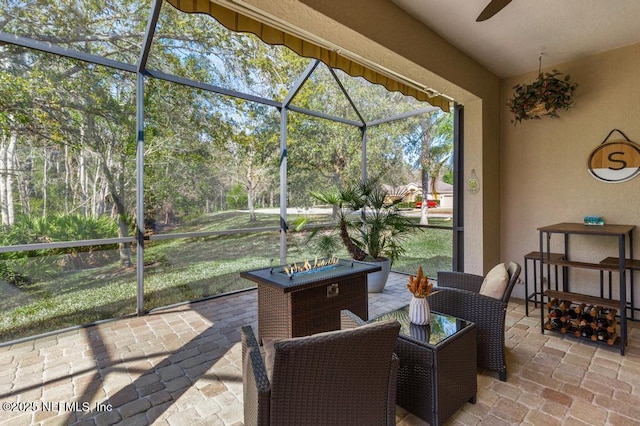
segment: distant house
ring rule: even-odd
[[[404,201],[409,202],[414,202],[422,197],[422,185],[418,182],[411,182],[406,185],[396,186],[398,187],[392,187],[388,185],[383,185],[384,189],[393,195],[399,195],[404,194]],[[453,186],[438,179],[436,182],[436,190],[438,197],[434,198],[431,188],[431,184],[429,181],[429,186],[426,199],[440,201],[440,205],[444,207],[443,203],[448,205],[451,200],[452,203],[453,195]]]

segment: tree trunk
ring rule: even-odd
[[[105,206],[104,202],[105,196],[107,192],[106,185],[104,179],[101,179],[101,175],[98,168],[96,169],[94,177],[92,181],[91,194],[91,213],[93,217],[98,217],[105,212]]]
[[[123,185],[123,176],[117,183],[109,167],[107,159],[103,158],[102,161],[102,168],[108,184],[110,195],[113,200],[118,220],[118,237],[123,238],[128,236],[128,232],[127,215],[124,202],[122,198],[123,194],[118,191],[118,187]],[[129,267],[132,266],[131,255],[131,250],[128,243],[119,243],[119,253],[121,265],[125,267]]]
[[[65,160],[64,161],[64,183],[65,181],[64,189],[64,197],[65,213],[69,215],[70,209],[69,203],[70,189],[70,177],[71,161],[69,157],[69,146],[65,144],[64,149]],[[46,154],[46,147],[45,149],[45,156]]]
[[[436,175],[431,175],[433,176],[430,176],[431,189],[431,193],[435,201],[439,200],[439,194],[436,189],[437,177]]]
[[[257,216],[255,211],[254,202],[253,197],[254,199],[253,189],[249,189],[248,194],[248,205],[250,217],[249,218],[249,222],[253,222],[257,221]]]
[[[79,153],[78,164],[78,176],[80,196],[81,209],[84,216],[88,217],[92,209],[88,206],[89,202],[88,192],[89,194],[88,185],[88,177],[87,166],[86,164],[87,160],[83,150]]]
[[[429,177],[428,170],[423,166],[421,171],[422,183],[422,200],[423,198],[421,209],[420,221],[420,225],[428,225],[428,187]]]
[[[347,227],[347,223],[345,219],[341,219],[340,224],[340,232],[341,238],[347,250],[355,260],[362,261],[366,259],[367,253],[354,244],[349,235]]]
[[[257,182],[256,176],[254,176],[253,160],[254,154],[250,153],[247,160],[246,187],[247,191],[248,207],[250,216],[249,221],[253,222],[257,221],[257,218],[255,210],[255,202]]]
[[[47,213],[48,191],[47,193],[48,183],[48,170],[49,166],[48,161],[48,153],[45,147],[43,150],[43,164],[42,187],[42,198],[43,202],[42,213],[42,217],[46,217]]]
[[[30,198],[32,185],[31,185],[33,174],[34,155],[31,150],[23,163],[19,164],[18,170],[16,172],[18,184],[19,203],[22,208],[22,212],[27,216],[31,214],[30,203]]]
[[[423,200],[421,210],[420,225],[428,225],[428,186],[429,182],[430,160],[431,135],[430,131],[431,127],[427,119],[422,125],[423,131],[422,135],[421,152],[420,165],[421,163],[422,195]]]
[[[7,162],[6,154],[7,148],[6,136],[3,135],[2,142],[0,145],[0,214],[2,223],[2,227],[5,229],[10,226],[8,220],[7,207],[7,192],[6,177],[9,171],[8,169]]]
[[[15,213],[14,208],[13,189],[13,185],[15,173],[16,163],[15,156],[15,152],[17,141],[17,135],[12,132],[9,145],[7,152],[7,163],[10,167],[10,172],[7,176],[7,200],[9,223],[12,226],[15,222]]]
[[[0,173],[3,173],[0,177],[0,196],[2,223],[3,228],[8,228],[13,225],[15,220],[14,213],[13,186],[15,167],[15,149],[17,142],[17,136],[14,132],[10,132],[8,144],[5,138],[0,147]]]

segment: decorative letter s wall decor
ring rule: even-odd
[[[601,181],[609,183],[620,183],[630,180],[640,174],[640,145],[629,140],[624,133],[617,129],[613,129],[601,144],[593,150],[588,159],[588,169],[592,176]],[[611,135],[615,131],[619,132],[624,138],[624,140],[617,140],[607,141]]]

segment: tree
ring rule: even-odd
[[[453,115],[441,112],[435,112],[421,117],[414,131],[410,134],[407,146],[409,151],[415,159],[415,164],[421,173],[422,199],[427,201],[429,183],[435,192],[437,179],[452,157],[453,149]],[[428,212],[427,202],[422,202],[420,223],[424,225],[428,224]],[[437,193],[432,194],[437,197]]]
[[[274,111],[253,103],[239,101],[237,118],[233,119],[237,124],[226,145],[226,156],[232,160],[232,173],[228,174],[231,185],[241,185],[245,191],[250,217],[250,222],[256,221],[256,203],[262,193],[267,191],[273,179],[277,179],[278,173],[279,148],[278,135],[278,121]]]
[[[289,147],[289,163],[291,168],[290,197],[297,206],[315,201],[308,196],[310,190],[330,186],[340,186],[347,182],[359,179],[361,175],[364,123],[362,129],[334,121],[295,114],[290,114]],[[356,122],[367,122],[416,109],[424,105],[416,104],[409,98],[387,90],[378,85],[372,84],[361,78],[352,78],[339,71],[335,71],[339,84],[333,75],[321,63],[293,100],[294,105],[321,112]],[[410,168],[406,162],[403,141],[410,128],[405,120],[367,128],[367,171],[369,175],[381,176],[385,183],[393,185],[405,184],[410,174]],[[341,84],[348,92],[348,99],[340,88]]]
[[[19,214],[81,214],[88,217],[107,215],[118,222],[118,236],[130,236],[135,210],[135,157],[137,146],[134,74],[117,71],[89,63],[7,45],[0,46],[0,107],[0,202],[3,224],[9,227]],[[277,169],[280,161],[279,114],[275,108],[147,77],[145,81],[144,208],[149,221],[173,222],[209,211],[211,204],[225,205],[225,193],[240,184],[246,192],[251,221],[259,204],[272,203],[279,184]],[[310,60],[298,56],[285,47],[266,45],[254,36],[229,32],[208,16],[183,14],[166,4],[162,8],[152,46],[148,68],[273,99],[283,100]],[[1,1],[0,26],[5,33],[28,34],[34,39],[133,64],[138,60],[148,13],[148,2],[136,0],[107,1],[99,6],[90,2]],[[288,146],[290,178],[288,192],[291,202],[305,204],[311,201],[309,189],[359,178],[361,169],[362,132],[357,127],[290,113]],[[295,106],[320,111],[356,122],[373,120],[421,106],[398,94],[340,72],[334,73],[321,64],[294,99]],[[396,123],[368,130],[368,172],[373,175],[385,174],[391,184],[401,184],[409,174],[403,137],[409,132],[404,124]],[[129,247],[121,246],[122,264],[129,265]],[[351,99],[342,94],[340,84],[346,88]]]
[[[14,150],[5,150],[13,156],[4,160],[13,165],[27,162],[22,155],[29,159],[29,183],[39,176],[42,183],[40,192],[22,187],[18,193],[40,195],[42,214],[81,211],[86,215],[112,214],[119,222],[118,233],[121,238],[128,235],[133,204],[128,201],[127,191],[132,192],[128,180],[135,165],[130,159],[135,152],[135,87],[133,76],[49,54],[8,47],[0,50],[0,61],[13,84],[9,98],[16,105],[21,105],[28,119],[15,121],[7,128]],[[135,13],[135,19],[127,14],[139,11],[140,3],[132,0],[105,5],[105,9],[82,2],[43,5],[39,2],[8,2],[3,9],[2,29],[11,32],[33,34],[33,38],[99,55],[134,60],[135,38],[139,39],[146,22],[145,13]],[[128,244],[121,244],[120,251],[123,265],[131,264]],[[12,199],[5,195],[1,206],[8,212],[12,209]],[[114,29],[109,22],[125,22],[130,25]],[[31,203],[23,201],[24,211],[31,214]],[[47,196],[53,189],[57,192],[55,198]],[[7,189],[10,193],[14,190],[10,181]]]
[[[2,219],[2,227],[7,228],[14,224],[15,217],[14,192],[14,184],[21,168],[20,149],[19,141],[33,147],[33,142],[48,135],[52,138],[59,134],[59,125],[53,116],[52,111],[60,105],[60,101],[51,78],[42,70],[25,67],[24,62],[20,56],[20,61],[4,61],[4,67],[0,71],[0,208]],[[6,52],[13,51],[18,53],[15,49],[7,48]],[[38,81],[37,86],[33,81]]]

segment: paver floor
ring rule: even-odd
[[[118,320],[0,347],[0,425],[106,425],[115,424],[138,425],[243,425],[240,327],[248,323],[256,327],[257,292],[253,290],[156,311],[146,316]],[[630,322],[630,341],[624,357],[614,348],[594,345],[556,334],[541,334],[537,309],[526,318],[523,301],[513,300],[507,312],[508,382],[499,382],[497,373],[480,371],[477,404],[466,404],[448,423],[470,425],[480,424],[497,425],[527,424],[534,425],[633,425],[640,419],[640,326]],[[373,317],[408,303],[410,295],[406,288],[406,276],[393,273],[383,293],[369,295],[369,315]],[[406,426],[425,423],[398,407],[396,424]]]

